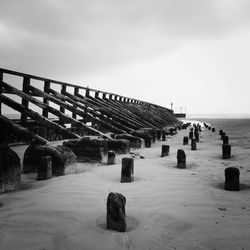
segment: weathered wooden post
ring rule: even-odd
[[[146,148],[150,148],[151,146],[152,140],[151,142],[151,137],[146,137],[144,138],[145,142],[145,146]]]
[[[2,94],[3,90],[2,84],[3,78],[3,72],[4,71],[0,70],[0,94]],[[0,115],[2,115],[2,105],[0,100]]]
[[[162,150],[161,157],[168,156],[169,155],[170,147],[169,145],[162,145]]]
[[[215,132],[215,128],[212,128],[212,132]]]
[[[197,130],[195,133],[195,138],[196,142],[199,142],[199,132]]]
[[[192,139],[191,142],[191,150],[196,150],[197,148],[197,146],[196,139]]]
[[[108,153],[108,157],[107,164],[110,165],[114,165],[115,163],[116,155],[114,151],[109,151]]]
[[[162,141],[166,141],[166,133],[163,129],[162,134]]]
[[[23,79],[23,87],[22,91],[27,94],[29,94],[30,82],[30,78],[26,76],[24,76]],[[26,123],[27,121],[27,115],[23,113],[21,113],[21,121],[22,123]],[[26,108],[28,108],[29,104],[29,101],[23,98],[22,99],[22,105]]]
[[[162,132],[159,128],[157,131],[157,140],[160,140],[162,136]]]
[[[183,145],[188,145],[189,138],[186,136],[184,136],[183,139]]]
[[[193,131],[190,131],[189,134],[189,139],[192,140],[193,138]]]
[[[222,159],[230,159],[231,157],[231,145],[227,144],[223,144],[222,147]]]
[[[37,174],[37,180],[46,180],[51,178],[52,176],[52,160],[51,156],[45,156],[41,158],[38,165]]]
[[[85,93],[85,97],[90,97],[90,91],[88,87],[87,86]]]
[[[44,92],[48,94],[50,94],[50,81],[46,80],[44,82]],[[49,118],[48,117],[48,112],[47,108],[43,108],[42,113],[43,117]],[[45,96],[43,99],[43,103],[47,105],[49,105],[49,101]]]
[[[79,95],[79,87],[74,87],[74,95],[77,96]],[[72,118],[76,119],[77,118],[77,114],[74,112],[72,112]],[[74,108],[77,109],[77,105],[73,105]]]
[[[220,136],[223,132],[223,130],[219,130],[219,134]]]
[[[121,183],[127,182],[131,182],[133,181],[134,167],[134,159],[132,158],[122,158],[122,162],[121,177]]]
[[[227,133],[223,132],[221,134],[221,140],[223,140],[223,138],[226,134]]]
[[[177,154],[177,168],[184,169],[186,168],[186,155],[183,149],[178,149]]]
[[[225,182],[224,189],[230,191],[240,191],[240,184],[239,179],[240,173],[238,168],[234,167],[229,167],[225,169]]]
[[[229,137],[225,135],[224,137],[223,135],[223,144],[229,144]]]
[[[125,211],[126,199],[123,195],[119,193],[116,193],[110,192],[107,199],[107,208],[106,225],[107,229],[115,230],[116,231],[121,232],[125,232],[126,230],[127,223],[126,222],[126,213]]]

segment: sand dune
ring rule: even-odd
[[[78,164],[80,174],[68,175],[39,182],[34,181],[35,175],[28,175],[23,179],[26,184],[27,189],[21,191],[0,195],[0,200],[4,205],[0,209],[0,249],[7,250],[18,249],[22,250],[87,249],[186,249],[250,249],[250,225],[249,190],[250,178],[249,153],[235,146],[232,149],[232,160],[221,160],[221,142],[217,133],[209,131],[203,131],[201,135],[201,142],[197,144],[198,151],[190,151],[190,145],[182,145],[182,137],[188,134],[188,130],[183,130],[166,142],[158,142],[151,148],[145,148],[138,151],[144,155],[145,159],[135,158],[135,181],[131,183],[120,183],[121,165],[121,159],[125,155],[119,155],[116,165],[110,166],[103,164]],[[106,199],[109,192],[121,192],[127,199],[126,210],[128,227],[127,232],[121,233],[105,229],[106,223]],[[224,169],[228,166],[240,167],[242,188],[241,192],[231,192],[223,190],[224,176]],[[183,148],[187,156],[187,169],[176,169],[176,153],[178,148]],[[161,158],[161,144],[170,144],[170,156]]]

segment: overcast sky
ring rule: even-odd
[[[250,0],[89,0],[0,0],[0,67],[28,73],[98,89],[108,91],[154,103],[167,107],[173,102],[175,111],[179,112],[181,107],[189,113],[250,113]]]

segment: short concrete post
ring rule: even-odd
[[[222,159],[230,159],[231,157],[231,145],[227,144],[223,144],[225,145],[222,145]]]
[[[233,167],[229,167],[225,169],[225,182],[224,189],[230,191],[240,191],[240,186],[239,179],[240,173],[238,168]]]
[[[108,157],[107,164],[110,165],[114,165],[115,164],[116,156],[115,152],[113,151],[109,151],[108,153]]]
[[[170,147],[169,145],[162,145],[162,150],[161,157],[168,156],[169,155]]]
[[[107,200],[107,208],[106,225],[107,229],[115,230],[116,231],[121,232],[125,232],[126,230],[127,223],[126,222],[126,213],[125,211],[126,199],[122,194],[116,193],[111,193],[113,192],[109,193]]]
[[[188,140],[190,139],[186,136],[184,137],[183,138],[183,145],[188,145]]]
[[[229,137],[225,135],[223,138],[223,144],[229,144]]]
[[[215,128],[212,128],[212,132],[215,132]]]
[[[189,139],[192,140],[193,138],[193,131],[190,131],[189,134]]]
[[[177,154],[177,167],[181,169],[185,169],[186,167],[186,155],[183,149],[178,149]]]
[[[134,169],[134,159],[132,158],[122,158],[122,162],[121,177],[121,183],[127,182],[131,182],[133,181]]]
[[[191,142],[191,150],[196,150],[197,148],[197,146],[196,139],[192,139]]]
[[[52,160],[51,156],[43,156],[39,162],[37,170],[37,180],[46,180],[51,178],[52,176]]]

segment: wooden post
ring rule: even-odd
[[[170,146],[168,145],[162,145],[162,150],[161,157],[168,156],[169,154]]]
[[[112,100],[113,95],[111,93],[109,96],[110,101],[111,100]]]
[[[89,97],[90,95],[90,91],[88,87],[86,90],[85,97]]]
[[[79,95],[79,87],[75,87],[74,90],[74,95],[77,96]],[[72,112],[72,116],[75,120],[77,116],[76,113]],[[76,109],[77,109],[77,106],[75,105],[72,106]]]
[[[114,165],[115,163],[116,155],[114,151],[110,151],[109,150],[108,155],[107,165]]]
[[[227,144],[223,144],[222,147],[222,159],[230,159],[231,157],[231,145]]]
[[[177,154],[177,168],[184,169],[186,168],[186,155],[183,149],[178,149]]]
[[[23,82],[23,92],[27,94],[29,94],[30,80],[30,78],[25,76],[24,75]],[[26,123],[27,121],[27,115],[23,113],[21,113],[21,121],[22,123]],[[22,105],[26,108],[28,108],[29,103],[28,100],[27,100],[23,98],[22,99]]]
[[[106,99],[106,94],[104,93],[103,92],[102,99]]]
[[[188,145],[189,138],[186,136],[184,136],[183,139],[183,145]]]
[[[95,98],[99,98],[99,91],[96,91],[95,94]]]
[[[240,184],[239,180],[240,172],[238,168],[234,167],[229,167],[225,169],[225,182],[224,189],[230,191],[240,191]]]
[[[47,79],[44,83],[44,92],[48,94],[49,94],[50,86],[50,81],[47,81]],[[48,112],[47,108],[43,108],[42,114],[44,118],[45,117],[48,118]],[[49,102],[47,98],[43,98],[43,103],[49,105]]]
[[[62,92],[60,93],[64,95],[66,92],[66,85],[62,85],[61,91]],[[60,107],[60,112],[65,113],[65,108],[61,106]]]
[[[2,87],[3,75],[3,71],[0,70],[0,94],[2,94]],[[2,113],[2,106],[0,101],[0,116]]]
[[[132,158],[122,158],[122,162],[121,179],[121,183],[127,182],[131,182],[133,181],[134,165],[134,159]]]

